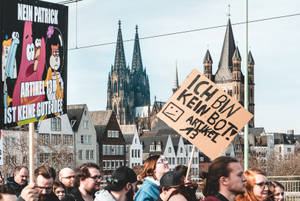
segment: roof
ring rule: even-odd
[[[213,61],[210,54],[209,50],[207,50],[207,51],[204,58],[203,63],[211,63],[212,65]]]
[[[96,125],[94,126],[96,131],[97,137],[97,141],[99,142],[102,137],[105,131],[106,127],[107,126],[101,125]]]
[[[67,108],[67,114],[69,119],[71,123],[72,128],[74,132],[78,131],[79,126],[82,116],[83,112],[85,108],[86,106],[87,108],[86,104],[80,104],[76,105],[68,105]],[[72,121],[76,121],[75,122],[73,125]]]
[[[126,145],[131,145],[132,143],[132,141],[134,137],[134,135],[123,135]]]
[[[121,129],[123,135],[134,135],[134,134],[136,130],[136,125],[120,125],[120,129]]]
[[[228,23],[227,26],[224,40],[223,45],[222,51],[219,63],[218,69],[215,75],[215,82],[222,82],[231,81],[232,79],[232,60],[235,49],[235,43],[232,28],[230,19],[228,19]]]
[[[96,125],[101,125],[106,126],[108,123],[113,112],[112,110],[108,110],[104,111],[90,111],[91,118],[95,126]]]

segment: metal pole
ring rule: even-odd
[[[34,123],[29,123],[29,183],[34,183]]]
[[[248,90],[248,0],[246,0],[246,48],[245,46],[246,52],[245,50],[246,57],[245,62],[245,66],[244,73],[245,71],[244,88],[244,92],[245,90],[244,97],[244,106],[247,111],[248,109],[248,97],[249,99]],[[249,153],[248,148],[248,141],[249,127],[248,122],[245,126],[244,133],[244,170],[247,170],[248,168]]]

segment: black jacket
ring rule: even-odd
[[[84,201],[78,188],[75,187],[72,191],[72,192],[66,195],[61,201]]]
[[[54,193],[50,192],[52,193],[48,195],[46,199],[46,200],[43,201],[59,201],[59,200]],[[19,198],[15,201],[25,201],[22,197],[17,197]]]
[[[11,177],[7,178],[6,184],[8,184],[14,191],[17,197],[20,197],[18,196],[22,193],[21,192],[26,185],[27,187],[27,183],[23,185],[21,185],[17,184],[14,180],[14,177]]]

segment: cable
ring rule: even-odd
[[[161,34],[150,36],[143,37],[139,38],[140,40],[156,38],[162,37],[175,35],[188,33],[201,31],[215,29],[225,27],[228,25],[217,25],[219,26],[214,26],[202,28],[195,29],[183,31],[173,32],[171,33]],[[255,20],[248,21],[248,24],[251,23],[261,22],[266,21],[279,19],[292,17],[299,16],[300,16],[300,13],[297,13],[293,14],[278,16],[268,18],[264,18]],[[116,42],[108,42],[106,43],[101,43],[97,44],[89,45],[78,47],[67,49],[70,51],[82,49],[91,48],[96,47],[109,45],[116,44]],[[245,24],[247,22],[239,22],[237,23],[233,23],[232,26]],[[123,40],[123,42],[128,42],[136,40],[134,39],[126,39],[128,40]]]

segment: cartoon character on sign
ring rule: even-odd
[[[26,82],[38,81],[42,80],[43,75],[45,67],[45,59],[46,55],[45,46],[45,41],[43,37],[35,40],[35,43],[33,43],[32,22],[28,21],[25,21],[24,26],[22,49],[20,66],[18,75],[13,94],[13,106],[17,106],[22,105],[35,103],[43,101],[46,95],[40,95],[24,97],[20,97],[21,89],[21,83]]]
[[[48,68],[47,75],[45,80],[45,84],[47,97],[48,100],[54,100],[63,99],[64,93],[64,83],[60,72],[62,68],[63,62],[63,40],[62,35],[59,29],[55,27],[51,26],[48,27],[47,35],[48,39],[47,40],[47,64]]]
[[[8,37],[6,34],[6,39],[3,41],[2,46],[2,81],[4,82],[3,93],[3,99],[4,107],[7,108],[10,104],[12,100],[8,93],[8,78],[11,79],[16,79],[17,75],[16,58],[15,59],[16,55],[17,48],[20,42],[19,39],[19,33],[17,32],[13,32],[12,34],[12,38],[8,39]]]

